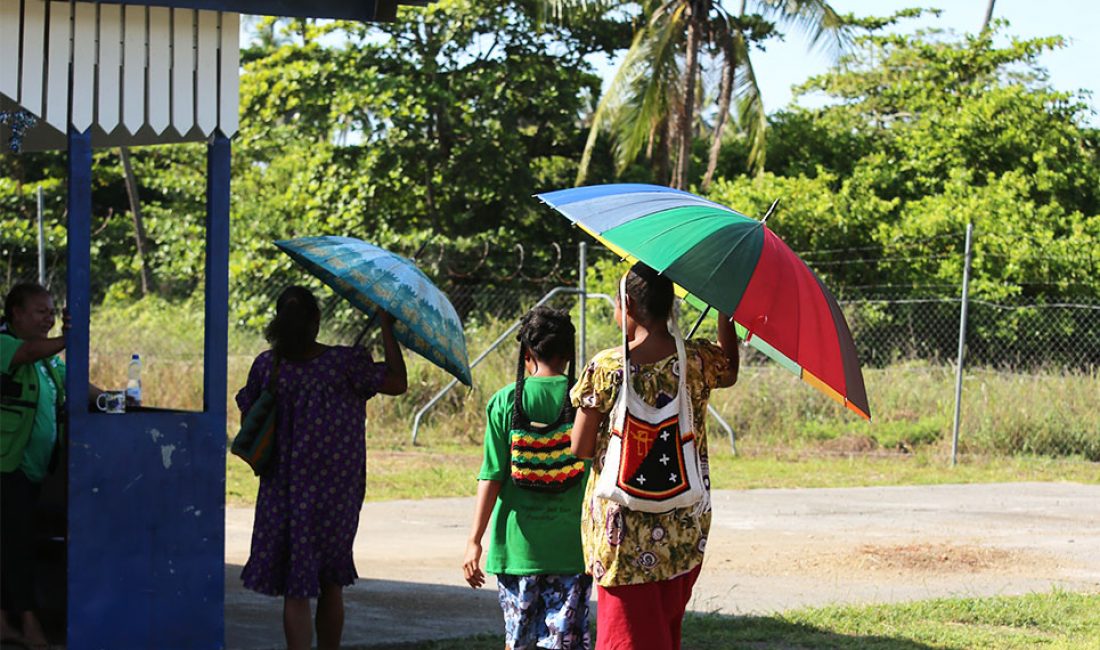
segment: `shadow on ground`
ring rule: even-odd
[[[736,650],[744,649],[807,650],[816,649],[930,650],[934,648],[944,650],[945,646],[932,646],[907,639],[876,635],[843,634],[810,625],[791,622],[779,616],[733,616],[729,615],[689,613],[684,622],[683,645],[684,650]]]
[[[499,650],[503,645],[502,620],[493,580],[481,591],[451,586],[387,580],[362,579],[345,591],[346,618],[343,647],[348,650],[448,650],[461,647],[465,650]],[[803,624],[793,623],[777,616],[738,616],[692,613],[685,619],[683,650],[722,650],[753,649],[809,650],[820,648],[898,650],[931,650],[931,646],[909,640],[878,636],[845,635]],[[273,650],[284,646],[281,622],[281,600],[252,593],[240,587],[240,565],[226,565],[226,649],[231,650]]]
[[[451,586],[362,578],[344,592],[346,614],[343,648],[373,648],[435,640],[452,639],[437,648],[456,647],[453,640],[500,633],[503,625],[494,582],[479,590]],[[282,629],[282,599],[264,596],[243,589],[240,580],[241,565],[227,564],[225,568],[226,585],[225,606],[226,650],[272,650],[285,647]],[[491,646],[496,650],[503,644]]]
[[[750,616],[731,616],[712,614],[689,614],[685,620],[682,650],[816,650],[821,649],[930,650],[934,647],[943,650],[945,646],[931,646],[905,639],[871,635],[845,635],[807,625],[792,623],[777,617]],[[499,650],[503,645],[503,637],[499,635],[480,635],[461,639],[449,639],[415,643],[354,646],[351,650],[450,650],[457,647],[466,650]]]

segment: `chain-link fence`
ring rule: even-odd
[[[811,453],[906,452],[924,448],[949,449],[954,421],[956,374],[962,310],[962,278],[953,284],[936,277],[922,281],[851,284],[838,281],[838,265],[874,265],[862,249],[799,252],[837,295],[852,331],[863,366],[874,421],[869,427],[750,348],[743,348],[741,383],[734,390],[717,392],[711,402],[735,430],[740,454],[796,448]],[[1013,287],[999,298],[971,297],[967,302],[964,368],[961,391],[959,452],[963,454],[1037,454],[1100,460],[1100,417],[1094,403],[1100,392],[1100,302],[1086,292],[1029,291],[1034,287]],[[451,299],[466,325],[470,357],[475,357],[553,287],[578,287],[581,260],[577,244],[486,243],[471,248],[436,242],[420,252],[418,263]],[[480,404],[513,373],[515,348],[509,340],[474,371],[476,391],[441,402],[437,420],[462,409],[474,412],[469,425],[480,416]],[[329,291],[320,291],[328,341],[352,342],[368,321]],[[586,257],[588,292],[612,293],[623,263],[606,249],[590,243]],[[609,306],[603,300],[588,300],[585,350],[588,356],[618,341]],[[391,413],[395,438],[442,384],[436,376],[420,391],[412,391]],[[37,256],[8,251],[3,291],[19,280],[37,280]],[[231,285],[231,302],[243,293],[266,295],[272,307],[283,282],[256,286],[255,278],[235,278]],[[64,274],[58,251],[47,251],[47,274],[55,295],[63,295]],[[249,342],[231,350],[231,375],[236,364],[244,367],[262,343],[254,327]],[[201,339],[185,351],[174,350],[173,362],[201,367]],[[125,358],[109,341],[93,341],[93,355]],[[553,302],[578,314],[576,295],[564,295]],[[694,315],[685,312],[685,329]],[[953,254],[963,266],[962,251]]]
[[[742,349],[742,383],[737,389],[716,393],[712,402],[736,432],[740,454],[795,447],[810,453],[909,452],[921,449],[949,451],[953,432],[963,287],[961,276],[955,285],[937,281],[833,287],[852,330],[863,367],[875,423],[868,426],[801,383],[752,348]],[[960,397],[959,454],[1036,454],[1100,461],[1100,418],[1090,404],[1100,392],[1100,303],[1078,294],[1066,299],[1046,291],[1041,298],[967,299],[964,369]],[[493,313],[499,332],[536,302],[547,283],[521,289],[463,285],[462,292],[448,291],[459,300],[474,300],[497,308]],[[607,250],[591,245],[587,258],[589,291],[612,293],[623,264]],[[618,343],[609,308],[603,301],[588,301],[586,355]],[[828,277],[828,264],[817,265],[821,251],[801,252],[817,272]],[[830,259],[860,260],[859,251],[829,250]],[[558,273],[565,286],[577,286],[577,273]],[[559,299],[577,315],[576,298]],[[475,346],[495,337],[481,337],[470,350],[472,357],[483,350]],[[696,314],[685,313],[683,328],[687,328]],[[446,287],[448,277],[436,278]]]

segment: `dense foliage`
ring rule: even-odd
[[[502,249],[521,242],[570,244],[578,236],[530,195],[573,184],[600,89],[589,54],[623,52],[631,45],[633,22],[614,13],[554,21],[535,0],[509,3],[445,0],[405,11],[390,25],[261,20],[252,24],[254,39],[243,55],[241,129],[233,148],[233,306],[240,323],[256,325],[273,289],[287,280],[292,263],[270,246],[270,240],[306,234],[352,234],[411,254],[430,236],[459,248],[487,241]],[[1058,37],[1001,43],[1005,25],[976,37],[938,33],[887,34],[877,29],[916,11],[887,20],[849,20],[861,34],[831,72],[805,82],[800,91],[829,97],[824,107],[791,106],[769,117],[765,174],[749,174],[746,161],[753,142],[732,132],[724,140],[710,197],[752,215],[761,216],[775,197],[783,201],[769,225],[806,258],[842,297],[957,295],[966,222],[976,225],[973,291],[978,298],[1032,303],[1100,300],[1100,134],[1088,124],[1084,97],[1052,90],[1036,62],[1041,52],[1062,46]],[[132,156],[140,186],[155,292],[165,300],[188,300],[203,279],[204,147],[200,144],[135,149]],[[50,266],[64,262],[64,157],[60,154],[4,154],[0,162],[0,245],[8,282],[35,273],[34,189],[45,188]],[[118,150],[102,150],[95,157],[93,281],[97,300],[128,301],[141,293],[132,225]],[[654,180],[649,164],[617,168],[609,137],[598,138],[588,181]],[[709,157],[709,134],[700,116],[690,181],[698,184]],[[1035,322],[1021,317],[1000,336],[1017,335]],[[871,314],[865,324],[892,320]],[[1072,338],[1080,323],[1062,333]]]

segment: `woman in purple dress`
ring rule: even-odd
[[[313,624],[310,599],[317,598],[316,627],[319,649],[339,648],[344,616],[342,589],[357,579],[352,550],[365,490],[365,402],[375,394],[400,395],[407,389],[406,367],[393,331],[393,317],[384,311],[379,313],[386,362],[376,364],[364,348],[323,345],[317,341],[321,315],[315,296],[305,287],[293,286],[284,290],[277,301],[275,317],[264,333],[272,348],[256,357],[246,384],[235,397],[243,415],[248,411],[275,372],[273,390],[277,401],[276,463],[260,480],[250,554],[241,576],[246,589],[284,598],[284,630],[289,650],[311,648]]]

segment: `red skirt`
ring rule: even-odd
[[[697,566],[690,571],[675,578],[652,583],[611,587],[598,586],[596,645],[596,650],[680,650],[683,618],[701,567]]]

